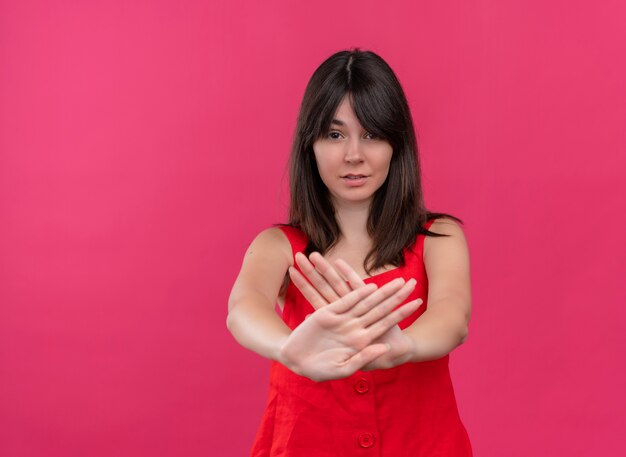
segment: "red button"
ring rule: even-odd
[[[364,394],[368,392],[370,387],[369,382],[365,379],[360,379],[354,383],[354,389],[357,393],[361,394]]]
[[[364,433],[359,436],[358,442],[359,440],[359,445],[364,448],[368,448],[374,445],[374,437],[372,434],[368,433]]]

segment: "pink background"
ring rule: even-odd
[[[626,7],[621,1],[384,1],[306,2],[48,1],[0,2],[0,456],[241,456],[247,454],[265,402],[268,362],[239,347],[225,330],[226,300],[248,242],[262,229],[284,219],[287,202],[286,162],[300,99],[308,78],[323,59],[337,50],[357,46],[378,52],[393,66],[406,90],[420,138],[427,203],[431,209],[450,212],[463,218],[472,253],[474,311],[468,343],[454,352],[451,364],[461,413],[478,456],[625,456],[626,374],[624,204],[626,169],[626,65]]]

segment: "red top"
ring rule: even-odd
[[[272,362],[268,403],[251,453],[251,457],[341,457],[345,456],[416,457],[467,457],[472,455],[469,439],[459,416],[448,367],[449,356],[432,361],[405,364],[389,369],[364,372],[359,371],[344,379],[321,382],[316,382],[296,374],[277,362]],[[428,288],[426,273],[422,258],[424,236],[419,234],[413,247],[404,251],[405,265],[365,279],[366,283],[372,282],[380,286],[395,278],[416,279],[416,288],[405,302],[421,297],[425,303],[398,325],[404,329],[416,320],[426,309]],[[291,329],[297,327],[314,309],[291,282],[286,292],[282,318]],[[305,250],[307,239],[303,233],[291,227],[280,227],[290,241],[294,255]]]

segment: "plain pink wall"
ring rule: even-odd
[[[307,79],[323,59],[337,50],[357,46],[379,52],[396,71],[407,92],[420,138],[427,202],[431,209],[450,212],[463,218],[472,253],[474,310],[469,340],[452,355],[452,369],[460,410],[478,456],[623,456],[626,449],[622,436],[626,405],[624,197],[626,189],[625,6],[620,1],[396,1],[294,2],[60,1],[0,2],[0,455],[12,457],[197,456],[243,456],[249,449],[265,402],[268,363],[239,347],[225,330],[226,300],[246,246],[258,231],[284,219],[287,199],[285,165],[298,107]]]

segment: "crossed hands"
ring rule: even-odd
[[[414,290],[416,283],[414,279],[405,282],[403,278],[396,278],[379,288],[374,284],[365,284],[358,274],[344,261],[338,260],[332,265],[319,253],[314,252],[307,258],[304,254],[296,253],[296,261],[303,274],[290,266],[289,273],[291,280],[315,309],[288,337],[280,351],[280,361],[294,372],[318,382],[347,377],[359,370],[388,368],[407,362],[413,353],[414,341],[401,331],[397,324],[416,310],[422,303],[421,299],[413,300],[396,309]]]

